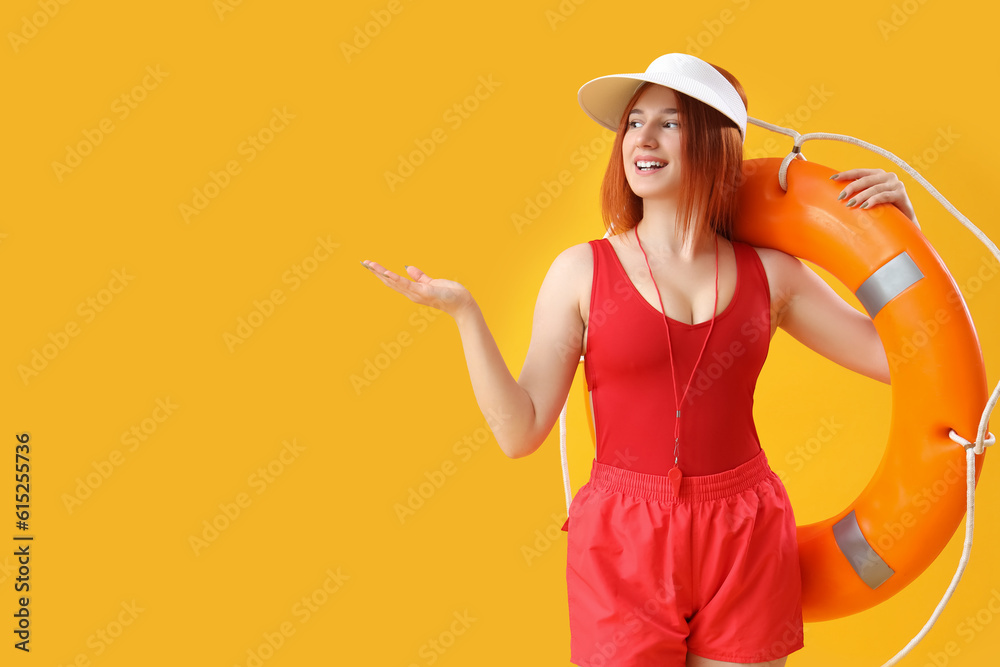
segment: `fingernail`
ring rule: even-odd
[[[835,174],[828,177],[832,180],[834,180],[838,179],[839,174]]]
[[[853,206],[857,199],[853,198],[848,202],[847,202],[846,206],[850,207]]]
[[[862,209],[866,209],[868,205],[870,203],[866,201],[866,202],[859,207]]]
[[[367,269],[371,270],[371,269],[368,265],[363,262],[365,261],[360,261],[361,264]]]
[[[408,269],[409,267],[410,269],[409,265],[405,265],[404,263],[404,268]]]
[[[843,192],[839,195],[838,200],[842,200],[846,195],[846,192]]]

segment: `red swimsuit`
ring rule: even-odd
[[[594,268],[585,360],[585,378],[593,399],[597,462],[663,476],[673,464],[674,392],[671,380],[670,363],[662,314],[634,288],[608,239],[590,241],[594,251]],[[719,315],[685,400],[680,438],[679,464],[684,476],[708,475],[731,469],[755,456],[761,450],[752,415],[754,387],[768,349],[770,329],[770,291],[764,269],[753,247],[736,241],[737,282],[732,300]],[[693,368],[710,322],[691,325],[668,318],[680,393]]]

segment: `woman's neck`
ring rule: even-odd
[[[675,202],[670,201],[644,200],[643,216],[637,226],[631,230],[631,237],[640,236],[643,249],[658,256],[674,260],[691,261],[703,253],[714,252],[714,233],[709,229],[705,229],[698,237],[694,236],[697,225],[692,222],[687,240],[683,237],[676,222],[677,207]]]

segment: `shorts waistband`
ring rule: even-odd
[[[602,463],[595,459],[592,464],[590,484],[596,488],[614,492],[618,492],[648,500],[668,502],[695,502],[721,499],[741,492],[753,487],[773,474],[762,448],[752,459],[729,470],[714,474],[699,476],[683,476],[678,497],[670,489],[667,476],[639,472]]]

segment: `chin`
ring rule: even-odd
[[[643,188],[631,188],[632,192],[638,197],[645,200],[677,200],[679,196],[679,192],[677,188],[662,188],[647,187]]]

